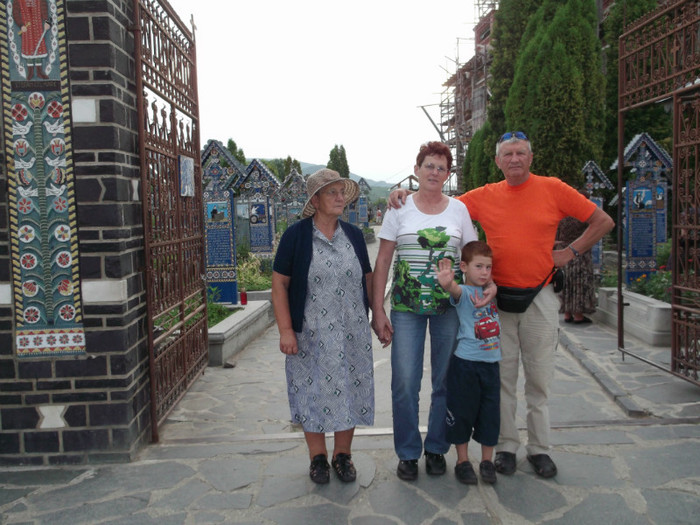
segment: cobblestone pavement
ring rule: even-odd
[[[552,453],[560,473],[550,481],[536,477],[521,451],[516,475],[500,476],[496,485],[461,486],[451,471],[456,459],[453,449],[448,454],[448,474],[436,478],[425,475],[422,459],[417,482],[402,482],[395,476],[396,462],[392,442],[388,352],[375,341],[376,413],[375,427],[357,429],[353,455],[358,471],[357,483],[343,484],[334,478],[323,487],[309,481],[307,452],[300,429],[289,423],[282,355],[277,349],[278,333],[274,324],[235,358],[233,368],[209,368],[176,407],[161,430],[161,442],[144,448],[136,461],[125,464],[32,469],[8,468],[0,470],[0,522],[4,524],[75,524],[82,523],[131,524],[196,524],[215,523],[300,525],[309,523],[366,525],[500,523],[626,523],[655,524],[696,523],[700,502],[700,388],[632,358],[621,359],[616,349],[616,334],[600,326],[562,327],[551,406],[554,447]],[[427,421],[428,373],[424,376],[421,422]],[[663,359],[669,349],[646,349],[650,355]],[[524,410],[519,408],[519,426],[524,429]]]
[[[562,324],[550,406],[553,431],[553,456],[560,473],[546,481],[536,476],[520,450],[516,475],[499,477],[495,485],[464,486],[456,481],[452,469],[457,457],[452,449],[447,455],[448,473],[437,477],[426,476],[422,459],[418,481],[402,482],[395,475],[397,461],[392,443],[389,352],[375,340],[376,415],[374,427],[358,428],[352,454],[359,474],[356,483],[344,484],[332,476],[330,484],[318,487],[309,480],[307,451],[300,429],[290,424],[284,377],[284,356],[278,351],[278,333],[274,324],[232,360],[232,368],[209,368],[171,413],[160,432],[161,443],[146,446],[132,463],[48,468],[0,468],[0,524],[263,524],[267,525],[348,524],[356,525],[565,524],[664,524],[697,523],[700,500],[700,388],[631,357],[620,358],[616,333],[598,324],[575,326]],[[669,348],[650,348],[635,340],[625,346],[665,366],[671,357]],[[421,424],[427,421],[430,373],[426,369],[422,391]],[[518,408],[518,426],[525,428],[523,401]],[[472,446],[474,460],[478,461],[478,447]]]

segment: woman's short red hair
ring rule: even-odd
[[[416,159],[416,164],[419,168],[421,166],[426,156],[442,156],[446,158],[448,172],[451,168],[453,158],[449,147],[441,142],[433,141],[431,142],[427,142],[421,145],[419,152]]]

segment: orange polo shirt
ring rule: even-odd
[[[554,177],[539,176],[531,173],[527,181],[519,186],[509,186],[505,180],[476,188],[457,198],[467,206],[471,218],[479,223],[486,233],[487,241],[493,252],[493,265],[492,276],[497,285],[525,288],[539,286],[553,267],[552,252],[559,220],[570,215],[584,222],[589,220],[597,206],[569,185]]]

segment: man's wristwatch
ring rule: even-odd
[[[573,253],[575,258],[577,258],[581,255],[580,254],[571,244],[567,246]]]

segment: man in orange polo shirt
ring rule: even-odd
[[[457,198],[467,206],[471,219],[479,222],[493,251],[493,280],[499,286],[533,288],[541,284],[555,266],[561,267],[590,248],[615,226],[612,218],[573,188],[555,177],[538,176],[529,171],[533,158],[531,145],[524,132],[506,132],[497,143],[495,161],[506,180],[476,188]],[[554,372],[554,352],[558,343],[558,319],[559,301],[551,286],[544,286],[524,313],[500,312],[502,357],[500,366],[501,386],[501,414],[500,433],[495,463],[498,473],[513,474],[517,467],[516,454],[521,444],[515,420],[517,403],[516,392],[519,363],[522,359],[525,380],[525,398],[527,405],[527,458],[538,475],[548,478],[557,474],[557,467],[548,454],[550,446],[550,430],[548,404],[550,385]],[[553,250],[559,220],[572,216],[590,225],[580,237],[564,248]],[[404,199],[405,190],[395,190],[390,197],[391,206]]]

